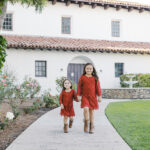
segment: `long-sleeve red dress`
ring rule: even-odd
[[[78,86],[77,93],[78,96],[82,96],[81,104],[81,108],[88,107],[90,108],[88,109],[96,109],[100,108],[98,107],[98,103],[97,96],[101,96],[101,89],[99,80],[97,81],[95,81],[95,77],[91,76],[92,77],[87,77],[86,75],[82,75],[79,80]]]
[[[77,101],[77,96],[75,90],[71,89],[71,91],[70,92],[66,92],[65,90],[62,91],[59,98],[59,102],[60,106],[62,103],[64,105],[64,109],[61,109],[60,115],[61,114],[63,116],[69,116],[67,117],[75,116],[73,105],[73,100]]]

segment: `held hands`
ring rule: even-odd
[[[77,96],[78,101],[80,102],[82,98],[82,96]]]
[[[64,105],[62,103],[61,105],[61,109],[64,109]]]
[[[101,96],[98,96],[98,101],[99,103],[103,100],[101,100]]]

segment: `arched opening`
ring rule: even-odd
[[[94,65],[93,63],[88,57],[84,56],[78,56],[74,58],[73,58],[68,65],[67,72],[67,78],[72,81],[76,83],[77,84],[79,79],[83,72],[84,65],[87,63],[92,63]]]

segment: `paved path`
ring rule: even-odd
[[[61,108],[58,108],[45,114],[24,131],[6,150],[131,150],[129,146],[125,143],[112,126],[107,119],[105,115],[104,111],[109,102],[113,101],[111,100],[103,100],[101,104],[100,105],[100,109],[96,111],[95,112],[95,133],[93,134],[84,133],[83,130],[83,113],[81,108],[80,110],[80,103],[74,103],[76,116],[74,120],[73,128],[69,130],[69,134],[63,133],[63,118],[59,115],[60,109]]]

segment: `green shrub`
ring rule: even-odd
[[[58,78],[56,80],[56,87],[57,85],[56,89],[58,92],[59,93],[60,93],[63,87],[63,83],[66,78],[67,80],[67,78],[63,76],[64,77]]]
[[[139,76],[138,75],[139,87],[150,87],[150,74],[143,74]]]
[[[24,107],[24,111],[27,115],[28,114],[35,111],[35,110],[39,109],[41,109],[39,108],[43,106],[43,102],[38,98],[38,100],[37,98],[35,102],[33,102],[33,105],[29,107],[25,108]]]
[[[24,108],[24,112],[27,114],[31,113],[31,112],[35,111],[35,108],[33,106],[29,106],[31,107]]]
[[[49,89],[47,92],[46,90],[42,96],[42,99],[45,104],[45,107],[48,108],[54,106],[59,106],[59,96],[53,96],[49,93]]]
[[[12,106],[12,110],[15,117],[13,118],[16,119],[20,114],[20,110],[19,112],[18,106]]]
[[[16,79],[12,71],[5,70],[2,72],[0,72],[0,101],[1,101],[6,98],[12,98],[16,95],[14,95],[14,91]]]
[[[0,123],[0,130],[4,130],[5,126],[8,127],[8,120],[6,119],[2,122],[1,120]]]
[[[139,87],[150,87],[150,74],[135,74],[135,77],[131,80],[136,81],[137,81],[139,82],[135,84],[132,86],[136,88]],[[132,74],[123,74],[125,75],[121,75],[120,78],[120,83],[121,87],[129,87],[129,85],[123,82],[125,81],[129,81],[129,77],[128,79],[127,75],[134,75]]]
[[[38,109],[43,106],[43,102],[38,98],[34,103],[33,101],[33,107],[35,107],[35,109]]]
[[[5,61],[6,56],[7,56],[6,52],[7,44],[8,44],[6,40],[3,36],[0,35],[0,70],[1,72],[1,68],[2,68]]]
[[[17,85],[15,89],[16,93],[16,97],[21,99],[24,100],[28,98],[34,98],[36,94],[38,94],[40,91],[41,87],[38,82],[34,79],[33,79],[30,77],[25,77],[24,81],[23,82],[20,86],[18,84],[18,87]]]

